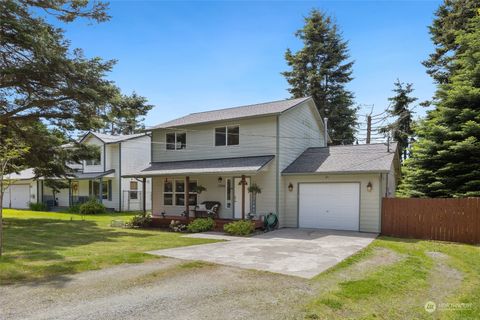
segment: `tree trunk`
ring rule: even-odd
[[[0,180],[0,257],[2,256],[3,248],[3,198],[4,194],[3,183],[3,178],[1,182]]]

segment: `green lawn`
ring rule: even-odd
[[[316,277],[313,281],[319,289],[318,295],[307,306],[307,319],[343,319],[347,318],[368,319],[480,319],[480,246],[475,246],[432,241],[407,240],[383,237],[374,241],[369,247]],[[425,311],[425,304],[432,300],[438,308],[431,314]]]
[[[5,237],[4,255],[0,259],[0,284],[7,284],[21,281],[42,280],[54,275],[69,274],[89,270],[97,269],[123,263],[139,263],[157,257],[142,253],[149,250],[216,242],[213,240],[186,238],[177,233],[165,232],[158,230],[142,230],[110,227],[111,219],[128,221],[133,214],[121,213],[117,214],[113,213],[93,216],[81,216],[77,214],[12,210],[6,209],[4,213]]]

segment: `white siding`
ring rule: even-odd
[[[250,156],[263,155],[275,155],[276,151],[276,116],[264,117],[224,122],[217,122],[214,124],[196,125],[188,126],[183,130],[179,128],[175,130],[181,132],[186,130],[186,149],[180,150],[166,150],[165,139],[166,132],[171,132],[171,130],[159,129],[153,130],[152,134],[153,162],[221,158]],[[239,125],[240,129],[240,138],[239,145],[235,146],[215,146],[214,141],[215,135],[213,130],[217,127],[227,126],[228,125]]]
[[[100,172],[104,171],[104,167],[103,165],[105,160],[104,157],[104,152],[103,148],[104,144],[101,140],[96,137],[92,135],[88,135],[90,136],[86,139],[85,139],[83,143],[89,145],[95,145],[99,147],[101,156],[101,161],[100,165],[86,165],[84,160],[84,172]]]
[[[121,144],[121,176],[137,172],[148,167],[151,161],[151,139],[148,135],[140,138],[124,141]],[[140,197],[136,200],[130,200],[130,205],[128,202],[128,194],[126,191],[130,190],[130,181],[138,181],[138,191],[144,192],[141,181],[139,181],[133,178],[122,178],[122,184],[119,190],[117,186],[116,193],[121,192],[122,204],[121,211],[132,210],[130,211],[140,210],[142,207],[142,197]],[[146,179],[146,206],[147,210],[151,210],[152,188],[151,179]]]
[[[283,183],[286,191],[284,200],[285,216],[284,226],[289,227],[298,227],[298,183],[303,182],[360,182],[360,231],[369,232],[380,232],[380,222],[381,202],[380,189],[381,191],[380,178],[380,174],[361,174],[353,175],[348,174],[344,175],[306,175],[284,176]],[[368,193],[366,186],[371,181],[373,189]],[[289,192],[287,187],[290,182],[294,187],[293,191]]]
[[[119,158],[119,144],[109,144],[105,146],[105,154],[106,158],[105,169],[107,171],[113,169],[115,169],[114,178],[103,178],[104,182],[105,181],[111,180],[112,187],[111,188],[111,200],[105,199],[102,200],[103,204],[108,208],[112,208],[116,210],[116,211],[120,210],[120,205],[119,191],[120,167]]]

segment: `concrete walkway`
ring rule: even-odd
[[[157,255],[189,260],[198,260],[242,268],[273,272],[288,275],[310,278],[322,272],[364,248],[376,238],[377,234],[353,232],[311,229],[295,229],[285,228],[279,230],[247,238],[223,236],[219,234],[209,233],[188,236],[209,237],[228,240],[224,242],[152,251],[148,253]]]

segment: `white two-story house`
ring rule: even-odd
[[[196,205],[206,201],[220,202],[219,217],[229,219],[239,219],[253,212],[257,218],[271,212],[278,214],[280,226],[322,228],[376,232],[380,230],[381,197],[394,195],[399,163],[395,145],[329,146],[325,125],[312,99],[307,97],[298,99],[284,100],[191,114],[150,128],[152,139],[152,163],[140,171],[126,176],[131,177],[147,177],[152,179],[152,209],[154,216],[192,214]],[[252,195],[247,189],[254,183],[261,189],[254,204]]]
[[[69,164],[75,171],[74,176],[67,181],[69,187],[54,193],[42,176],[36,179],[31,168],[9,177],[16,182],[6,190],[3,202],[5,208],[28,208],[30,202],[41,202],[47,204],[50,209],[63,208],[82,203],[91,198],[96,198],[109,209],[117,211],[136,211],[151,208],[151,179],[122,178],[123,175],[138,171],[150,163],[151,151],[151,140],[149,134],[119,135],[115,136],[93,132],[89,132],[81,137],[80,143],[98,146],[98,158],[84,161],[80,164]]]

